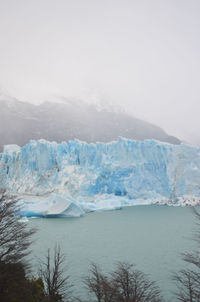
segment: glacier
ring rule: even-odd
[[[125,206],[156,203],[174,205],[195,205],[200,204],[200,148],[184,144],[177,145],[151,140],[137,141],[119,137],[118,141],[107,143],[87,143],[77,140],[62,143],[50,142],[45,140],[31,141],[23,147],[8,144],[0,155],[0,190],[4,190],[18,197],[21,208],[21,215],[29,217],[34,216],[57,216],[78,217],[89,211],[93,211],[119,209]]]

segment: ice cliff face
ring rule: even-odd
[[[139,204],[146,204],[158,202],[163,203],[186,204],[199,203],[200,199],[200,148],[184,145],[173,145],[152,140],[136,141],[120,138],[117,142],[89,144],[79,141],[64,142],[60,144],[47,142],[43,140],[33,141],[21,148],[15,145],[4,146],[4,152],[0,154],[0,188],[18,195],[22,206],[22,213],[28,216],[37,215],[57,215],[78,216],[88,211],[119,208],[126,205]]]

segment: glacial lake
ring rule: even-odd
[[[53,249],[56,243],[60,244],[63,253],[67,256],[68,272],[71,276],[71,280],[75,285],[74,289],[80,296],[84,297],[84,290],[82,282],[83,277],[87,275],[91,262],[98,264],[104,272],[110,272],[118,261],[127,261],[136,264],[136,267],[149,275],[152,280],[155,280],[160,287],[164,296],[170,301],[177,301],[172,297],[172,293],[175,287],[171,278],[173,272],[188,266],[181,258],[180,253],[190,251],[196,248],[196,243],[191,239],[194,233],[196,220],[190,207],[178,207],[156,205],[140,206],[127,207],[120,210],[89,213],[80,218],[38,218],[29,220],[29,226],[37,227],[38,231],[35,236],[36,240],[32,246],[32,250],[33,264],[36,256],[44,260],[48,248]]]

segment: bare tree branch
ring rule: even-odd
[[[61,252],[61,251],[60,247],[56,245],[54,249],[54,252],[53,259],[51,258],[51,254],[49,249],[48,248],[46,259],[44,262],[40,262],[40,266],[39,273],[40,277],[43,279],[46,289],[47,296],[48,296],[51,302],[55,302],[59,301],[60,302],[65,301],[67,302],[72,300],[72,286],[69,280],[70,277],[67,275],[66,277],[65,270],[66,269],[65,262],[65,257]]]
[[[133,265],[126,263],[119,262],[116,269],[109,277],[101,273],[96,264],[92,264],[90,271],[90,276],[85,278],[84,282],[92,299],[96,299],[90,301],[105,302],[159,302],[163,301],[163,299],[158,288],[154,282],[148,280],[146,275],[139,271],[135,269]]]
[[[13,262],[15,263],[21,261],[28,253],[28,248],[32,242],[31,237],[35,233],[36,229],[29,229],[26,224],[21,222],[21,218],[18,213],[19,210],[18,201],[15,197],[7,195],[5,192],[0,192],[0,261],[8,263],[9,262]]]
[[[188,269],[182,270],[175,274],[174,273],[173,279],[176,283],[177,287],[177,292],[176,290],[175,295],[179,301],[186,302],[200,302],[200,255],[199,251],[200,247],[200,213],[195,208],[191,208],[194,213],[197,220],[196,224],[197,228],[195,232],[194,237],[193,239],[197,242],[198,248],[198,250],[193,252],[188,253],[184,253],[182,254],[183,260],[189,264],[190,264],[190,268]]]

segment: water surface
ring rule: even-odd
[[[195,248],[195,244],[191,239],[195,225],[195,219],[190,207],[174,207],[155,205],[153,206],[136,206],[123,208],[123,210],[89,213],[80,218],[52,218],[30,219],[30,225],[39,228],[36,236],[37,240],[33,245],[33,257],[38,256],[42,259],[46,254],[47,248],[53,248],[56,242],[60,244],[63,252],[67,257],[67,262],[69,266],[69,272],[81,296],[85,294],[82,285],[82,279],[88,272],[89,264],[92,262],[99,264],[103,271],[107,271],[112,270],[117,261],[128,261],[137,265],[137,268],[150,275],[152,279],[157,280],[160,287],[164,295],[172,301],[171,294],[174,288],[173,282],[171,279],[172,272],[187,266],[181,259],[180,252],[190,251]]]

